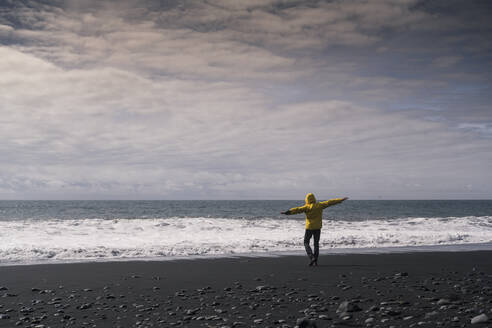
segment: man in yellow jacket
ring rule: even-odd
[[[305,213],[306,220],[305,229],[304,244],[307,254],[310,259],[310,266],[317,265],[317,262],[319,254],[319,246],[320,234],[322,226],[322,215],[323,209],[340,203],[348,199],[349,197],[332,199],[318,203],[313,193],[307,193],[305,200],[305,205],[303,206],[291,208],[287,211],[280,213],[287,215],[302,213]],[[314,237],[314,255],[310,245],[310,240],[313,235]]]

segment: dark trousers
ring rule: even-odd
[[[313,257],[313,253],[311,248],[310,245],[310,240],[313,235],[314,237],[314,258],[317,259],[319,255],[319,246],[320,234],[321,230],[319,229],[315,229],[317,230],[305,230],[304,243],[305,248],[307,255],[311,258]]]

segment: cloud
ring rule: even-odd
[[[0,24],[0,36],[9,36],[12,31],[14,31],[14,30],[11,26]]]
[[[476,131],[489,137],[492,137],[492,123],[488,122],[486,123],[462,123],[458,125],[458,128],[461,129],[469,131]]]
[[[380,1],[369,2],[342,1],[277,1],[161,3],[148,1],[137,7],[135,1],[69,1],[60,6],[33,1],[11,2],[11,10],[2,12],[0,31],[0,126],[0,197],[26,198],[298,198],[308,190],[326,195],[343,194],[364,198],[485,197],[490,194],[490,124],[477,119],[490,119],[486,69],[476,70],[469,52],[453,49],[448,39],[442,41],[432,12],[413,1]],[[435,48],[422,48],[420,42],[436,31]],[[453,30],[464,31],[446,21]]]
[[[61,197],[61,189],[68,195],[95,194],[125,197],[177,197],[181,195],[202,198],[240,197],[290,195],[312,188],[322,192],[349,191],[348,185],[385,194],[383,188],[402,191],[405,183],[416,182],[432,190],[433,175],[447,162],[446,177],[452,180],[464,168],[476,167],[479,173],[490,159],[488,144],[483,142],[470,143],[471,137],[448,131],[445,125],[412,118],[403,113],[387,113],[381,110],[361,107],[345,101],[310,102],[272,107],[258,92],[226,83],[210,83],[169,80],[157,82],[114,69],[98,70],[64,70],[44,61],[8,48],[0,48],[3,59],[1,70],[7,73],[0,78],[3,91],[1,133],[3,154],[9,154],[9,160],[2,162],[1,187],[18,195],[26,190]],[[467,179],[480,189],[482,175]],[[372,176],[380,176],[378,187],[371,186]],[[469,157],[475,158],[474,163],[469,163]]]
[[[67,68],[103,66],[130,69],[136,72],[146,71],[150,74],[168,74],[184,77],[235,79],[263,78],[270,79],[287,79],[306,73],[294,66],[294,59],[271,53],[267,50],[251,44],[247,44],[228,39],[220,34],[204,34],[183,26],[179,28],[157,26],[157,21],[129,21],[125,11],[105,11],[81,14],[62,11],[58,8],[46,6],[35,12],[23,10],[20,19],[27,21],[36,21],[37,29],[17,29],[13,35],[19,40],[18,49],[56,63]]]
[[[287,50],[302,50],[325,49],[331,46],[365,46],[372,45],[381,40],[379,35],[383,30],[398,29],[417,24],[428,17],[425,13],[408,9],[415,1],[396,2],[392,1],[380,1],[368,3],[352,1],[336,1],[332,2],[316,1],[304,4],[297,2],[272,1],[261,4],[245,2],[231,10],[227,5],[214,6],[200,5],[190,8],[186,11],[177,10],[168,12],[164,15],[175,15],[186,26],[210,27],[215,30],[219,27],[218,31],[230,38],[256,43],[268,48]]]
[[[463,59],[463,57],[461,56],[445,56],[436,58],[432,61],[432,65],[439,68],[447,68],[455,65]]]
[[[271,78],[285,79],[308,75],[312,68],[303,64],[286,51],[294,49],[311,52],[338,45],[364,46],[373,44],[379,40],[378,31],[384,28],[396,28],[417,22],[424,14],[408,10],[409,2],[380,1],[371,5],[354,2],[313,3],[311,7],[287,2],[247,2],[233,6],[219,2],[197,2],[187,7],[175,6],[163,11],[136,10],[134,1],[124,1],[117,5],[112,2],[104,2],[98,5],[99,10],[82,10],[86,8],[95,8],[92,2],[83,6],[70,2],[65,9],[30,1],[30,6],[17,8],[16,19],[35,28],[21,28],[16,30],[14,35],[23,45],[20,49],[68,67],[86,64],[134,68],[188,77],[193,76],[228,79]]]

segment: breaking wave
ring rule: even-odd
[[[135,219],[62,219],[35,219],[0,221],[0,264],[108,260],[114,260],[148,258],[165,258],[195,255],[206,256],[244,254],[265,254],[277,252],[293,252],[303,250],[303,237],[304,221],[297,219],[260,218],[255,219],[190,217],[186,218],[170,217],[171,218]],[[361,249],[417,246],[482,244],[492,242],[492,216],[471,217],[377,219],[361,221],[341,221],[325,220],[320,245],[324,249]]]

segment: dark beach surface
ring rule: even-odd
[[[297,324],[303,327],[311,320],[319,327],[469,327],[492,327],[492,252],[488,251],[364,255],[322,255],[319,267],[307,267],[307,257],[295,256],[250,258],[246,257],[145,262],[141,261],[127,262],[82,263],[0,267],[0,327],[7,327],[208,327],[293,327]]]

